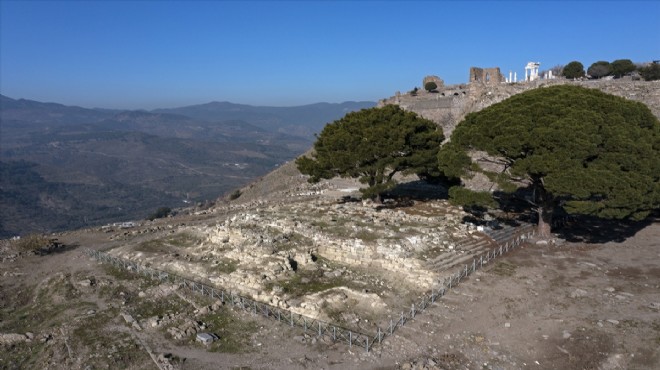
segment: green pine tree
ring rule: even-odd
[[[343,177],[356,178],[368,187],[360,189],[365,197],[380,200],[380,195],[395,186],[396,182],[393,178],[396,173],[428,175],[438,175],[437,160],[438,150],[444,138],[441,128],[433,122],[406,111],[395,105],[388,105],[381,108],[372,108],[350,113],[341,119],[327,125],[317,137],[311,157],[302,156],[296,160],[297,166],[302,173],[310,176],[309,181],[314,182],[339,176]]]
[[[480,150],[500,159],[506,168],[503,174],[489,174],[509,190],[528,189],[526,200],[539,214],[539,232],[549,235],[553,209],[560,207],[570,214],[586,214],[604,218],[641,220],[660,205],[660,122],[644,104],[589,89],[573,86],[553,86],[529,91],[512,97],[476,113],[469,114],[456,128],[449,143],[442,148],[439,154],[440,169],[449,177],[466,177],[473,171],[486,172],[470,159],[467,153],[472,150]]]

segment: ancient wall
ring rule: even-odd
[[[576,81],[561,79],[553,80],[539,80],[531,82],[487,84],[474,83],[467,85],[449,85],[435,93],[419,92],[416,97],[409,94],[402,94],[380,101],[379,106],[390,104],[397,104],[406,110],[414,112],[439,124],[443,129],[445,137],[449,138],[455,127],[468,113],[475,112],[502,101],[512,96],[531,89],[560,84],[569,84],[598,89],[607,93],[645,103],[660,120],[660,81],[601,80],[591,81]]]
[[[488,68],[470,67],[469,83],[480,83],[488,85],[495,85],[505,81],[504,76],[500,73],[500,67]]]
[[[401,274],[400,276],[408,281],[414,281],[421,287],[426,288],[430,288],[437,277],[433,272],[424,267],[422,261],[414,258],[410,258],[400,246],[389,243],[380,243],[377,245],[367,245],[356,239],[351,243],[342,242],[328,238],[324,242],[319,244],[318,253],[325,258],[337,262],[354,266],[375,268]]]

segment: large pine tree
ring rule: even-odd
[[[309,182],[316,182],[323,178],[344,177],[357,178],[368,187],[360,189],[365,197],[379,199],[381,194],[395,186],[394,174],[399,173],[413,173],[426,176],[439,174],[437,166],[437,154],[444,137],[441,128],[432,121],[422,118],[412,112],[408,112],[395,105],[388,105],[381,108],[364,109],[360,111],[349,113],[341,119],[327,125],[317,137],[311,157],[304,156],[295,160],[299,169],[303,174],[310,175]]]
[[[553,209],[560,207],[570,214],[586,214],[604,218],[641,220],[660,206],[660,122],[644,104],[604,93],[597,90],[565,85],[535,89],[512,97],[478,112],[470,114],[456,127],[449,144],[444,146],[439,154],[439,166],[445,174],[452,177],[468,176],[473,171],[484,171],[467,155],[472,151],[484,151],[500,160],[506,170],[500,174],[490,174],[512,189],[527,188],[529,196],[525,199],[539,214],[539,232],[549,235]]]

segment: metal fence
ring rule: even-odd
[[[271,319],[290,326],[303,328],[306,333],[311,333],[320,338],[326,338],[334,342],[346,343],[350,347],[355,346],[362,347],[368,352],[375,346],[393,334],[396,330],[415,318],[464,279],[489,262],[523,243],[528,238],[534,234],[533,225],[526,225],[505,232],[493,237],[499,246],[474,258],[471,264],[466,264],[457,272],[439,282],[439,287],[433,289],[422,297],[420,301],[411,305],[411,309],[407,312],[402,312],[396,322],[392,318],[386,325],[377,327],[377,332],[372,335],[349,329],[300,314],[230,292],[198,282],[164,271],[144,266],[134,262],[112,256],[103,252],[88,249],[85,253],[101,262],[109,263],[113,265],[162,282],[167,281],[189,289],[194,292],[219,300],[224,304],[230,304],[245,311]]]
[[[388,323],[384,332],[379,326],[377,335],[375,337],[379,343],[385,338],[393,334],[396,329],[403,326],[408,322],[424,311],[437,300],[442,297],[450,290],[460,284],[462,280],[494,259],[521,245],[527,239],[535,234],[535,229],[533,225],[525,225],[520,227],[508,229],[491,236],[496,242],[498,246],[473,258],[472,263],[467,264],[455,273],[444,279],[440,282],[439,287],[433,289],[422,297],[416,304],[412,304],[410,310],[406,312],[402,312],[395,323],[393,318]]]
[[[85,253],[101,262],[105,262],[117,267],[122,268],[140,275],[161,281],[173,283],[197,293],[208,296],[213,299],[218,299],[224,304],[230,304],[235,307],[251,313],[260,315],[290,326],[303,328],[305,332],[310,332],[320,338],[324,337],[334,342],[344,342],[351,347],[356,346],[363,347],[369,352],[374,342],[373,337],[370,335],[329,323],[268,304],[261,302],[198,282],[164,271],[144,266],[140,264],[110,255],[103,252],[88,249]]]

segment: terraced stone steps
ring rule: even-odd
[[[441,273],[446,272],[453,272],[464,265],[472,262],[475,258],[511,238],[512,236],[519,228],[507,226],[497,229],[486,229],[481,233],[472,235],[481,235],[482,238],[466,240],[461,243],[453,250],[442,253],[426,262],[426,267],[432,271]]]
[[[427,262],[427,267],[434,271],[443,272],[448,270],[453,271],[459,266],[463,265],[477,256],[495,246],[489,238],[484,235],[482,238],[465,241],[466,242],[460,244],[453,250],[445,252],[432,259]]]

